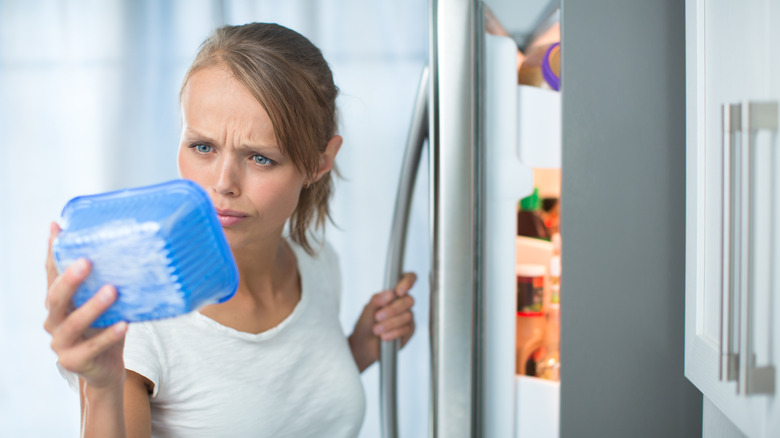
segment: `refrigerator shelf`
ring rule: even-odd
[[[533,168],[552,168],[559,169],[561,165],[561,100],[559,92],[542,88],[524,85],[519,85],[517,89],[518,121],[518,154],[522,163]]]
[[[560,382],[553,381],[527,376],[518,375],[515,379],[515,407],[516,411],[515,420],[515,426],[516,438],[558,438],[559,434],[560,402]]]

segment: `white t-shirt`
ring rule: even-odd
[[[340,277],[337,256],[329,245],[325,245],[317,257],[311,257],[299,246],[290,242],[296,256],[301,279],[301,298],[292,313],[276,327],[258,334],[241,332],[222,325],[198,312],[192,312],[181,317],[131,324],[126,338],[124,356],[126,368],[144,376],[155,384],[151,399],[152,437],[355,437],[359,432],[365,410],[365,398],[358,370],[339,322]]]

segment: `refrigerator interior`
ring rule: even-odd
[[[546,86],[518,85],[518,50],[527,55],[526,46],[530,40],[537,44],[544,38],[560,41],[558,2],[543,1],[524,5],[525,11],[501,2],[487,2],[486,15],[493,13],[499,28],[488,26],[484,41],[484,84],[485,200],[484,253],[484,361],[481,378],[484,385],[483,430],[486,436],[559,437],[560,381],[537,377],[519,361],[517,337],[521,330],[517,321],[528,320],[518,316],[518,282],[516,266],[529,264],[544,267],[544,276],[542,316],[532,318],[539,328],[546,327],[546,314],[550,308],[551,284],[550,265],[553,255],[560,255],[560,246],[547,239],[518,235],[518,210],[520,201],[537,190],[537,197],[560,202],[561,154],[561,93]],[[531,347],[531,364],[543,349],[537,348],[541,342],[536,329],[536,344]],[[557,37],[554,31],[540,37],[538,33],[557,26]],[[517,21],[530,16],[536,19],[524,22]]]

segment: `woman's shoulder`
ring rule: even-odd
[[[299,272],[303,281],[304,287],[311,287],[333,289],[332,294],[339,298],[341,291],[341,275],[338,255],[334,247],[329,242],[324,239],[312,241],[313,254],[309,254],[302,246],[288,239],[288,241],[295,252],[298,263]]]
[[[339,260],[338,254],[332,244],[324,238],[322,238],[315,240],[310,238],[312,253],[307,252],[305,248],[296,242],[289,238],[286,238],[287,242],[293,250],[298,260],[316,264],[325,265],[329,267],[338,266]]]
[[[195,311],[178,316],[137,322],[130,324],[125,341],[125,353],[132,351],[148,358],[155,357],[159,360],[165,360],[166,352],[173,346],[179,344],[181,339],[191,335],[196,328],[194,324]]]

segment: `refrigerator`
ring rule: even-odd
[[[502,36],[485,33],[485,14],[492,14],[486,4],[474,1],[431,1],[430,6],[430,59],[420,78],[397,194],[386,267],[384,288],[392,288],[401,273],[409,208],[422,153],[427,153],[429,166],[431,251],[430,296],[430,335],[431,357],[430,428],[432,436],[509,436],[558,437],[559,383],[535,378],[520,378],[515,375],[516,262],[517,206],[520,199],[531,194],[535,186],[533,166],[560,169],[561,120],[560,92],[517,84],[517,42],[504,31]],[[384,437],[398,437],[397,395],[397,345],[387,341],[382,345],[380,367],[381,429]],[[535,27],[541,28],[559,20],[560,2],[554,1],[547,3]]]
[[[388,254],[385,287],[393,284],[401,269],[410,187],[414,186],[418,156],[428,154],[431,241],[429,437],[701,436],[702,397],[683,376],[684,267],[684,91],[683,8],[671,0],[637,3],[600,0],[592,2],[549,2],[538,21],[539,26],[554,13],[561,21],[563,46],[562,92],[556,96],[517,86],[516,40],[484,33],[485,4],[467,0],[431,0],[430,5],[430,55],[428,67],[422,75],[401,174]],[[517,203],[534,189],[534,164],[561,169],[562,220],[561,380],[549,385],[515,375],[515,265],[518,255],[515,238]],[[397,345],[384,343],[380,362],[381,436],[398,437],[396,359]]]

